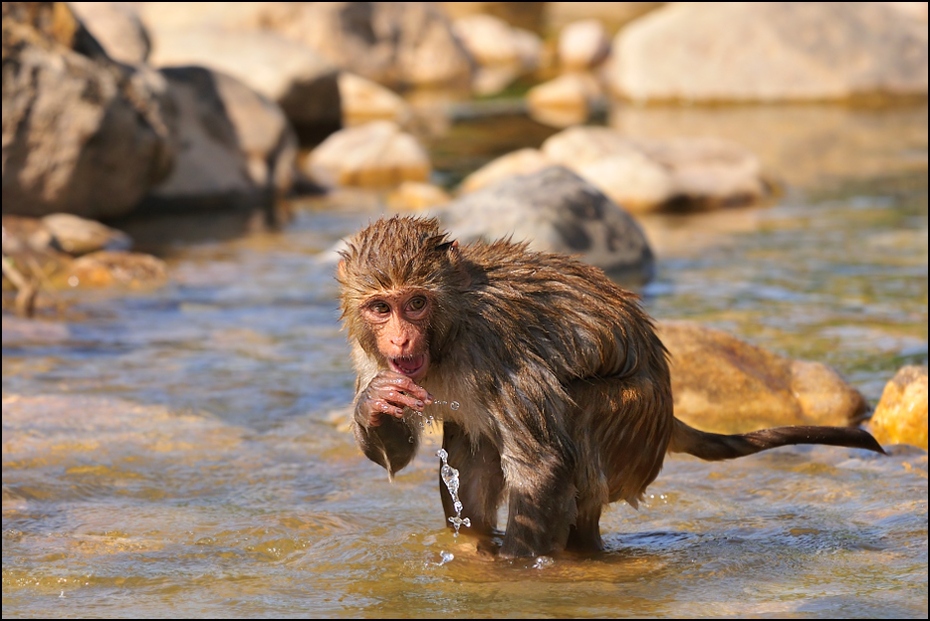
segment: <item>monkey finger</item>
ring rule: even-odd
[[[377,418],[380,425],[380,416],[386,415],[394,416],[396,418],[403,418],[404,407],[389,402],[382,399],[375,398],[368,401],[370,414],[368,419]]]
[[[404,375],[390,371],[383,371],[376,376],[370,383],[369,388],[382,389],[393,389],[410,395],[427,404],[434,400],[431,394],[408,377]]]

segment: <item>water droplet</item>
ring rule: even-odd
[[[450,408],[453,410],[458,410],[461,404],[457,401],[452,401],[450,404]]]
[[[448,465],[447,461],[448,457],[448,453],[443,449],[438,449],[437,454],[441,460],[441,477],[448,490],[453,501],[453,505],[456,511],[456,516],[448,517],[448,521],[453,525],[455,531],[456,538],[460,528],[462,526],[470,527],[470,522],[469,518],[461,518],[461,513],[463,506],[458,497],[458,492],[460,480],[458,470]]]

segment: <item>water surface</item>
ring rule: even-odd
[[[354,379],[336,305],[336,287],[326,249],[378,213],[377,200],[331,208],[321,201],[304,201],[293,223],[280,232],[163,246],[173,276],[169,286],[149,294],[82,296],[60,316],[29,322],[3,318],[3,617],[511,617],[515,618],[756,616],[927,618],[927,456],[925,451],[896,446],[889,457],[828,447],[786,448],[728,463],[704,463],[689,457],[671,457],[639,510],[615,504],[601,520],[607,551],[590,557],[489,562],[445,528],[438,492],[438,436],[430,435],[417,460],[390,485],[384,471],[360,455],[346,426]],[[658,277],[642,291],[647,309],[659,318],[691,318],[782,354],[830,363],[875,404],[886,381],[904,364],[927,364],[927,123],[925,109],[873,111],[847,128],[868,134],[845,148],[846,166],[826,147],[818,170],[788,171],[786,191],[772,206],[691,216],[646,217],[644,225],[659,256]],[[551,132],[528,121],[476,119],[432,145],[448,180],[502,150],[537,144]],[[794,123],[799,112],[793,108],[782,113]]]

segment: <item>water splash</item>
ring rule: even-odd
[[[448,520],[453,526],[455,530],[454,536],[457,537],[459,530],[461,526],[471,527],[470,519],[461,517],[463,506],[458,496],[459,482],[459,474],[458,470],[450,466],[447,461],[448,457],[448,453],[443,449],[438,449],[437,454],[441,461],[441,477],[450,494],[453,501],[453,505],[456,511],[456,515],[448,518]]]
[[[434,425],[442,418],[431,414],[424,415],[424,411],[415,410],[411,410],[412,414],[419,418],[415,422],[408,420],[411,424],[415,424],[422,430],[427,427],[431,430],[435,430]],[[462,406],[458,401],[436,400],[425,407],[431,407],[447,406],[453,410],[457,410]]]

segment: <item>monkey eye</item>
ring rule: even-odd
[[[425,297],[421,296],[417,296],[409,300],[408,305],[408,309],[412,311],[418,311],[422,310],[426,307],[427,301]]]
[[[370,303],[368,307],[371,311],[377,314],[389,314],[391,309],[389,305],[382,301],[375,301]]]

